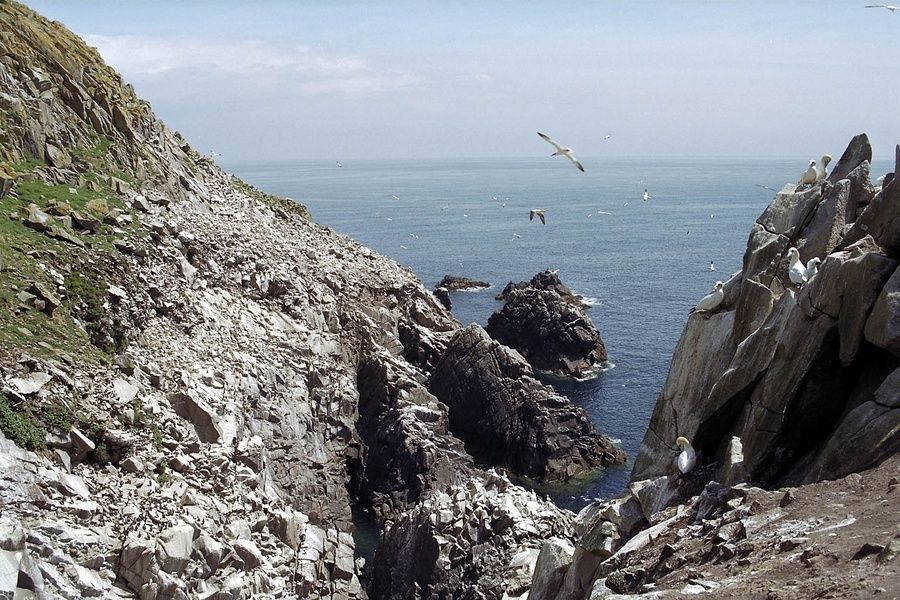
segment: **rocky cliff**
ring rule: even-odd
[[[573,521],[574,545],[567,536],[546,541],[537,557],[530,597],[569,600],[633,597],[678,598],[704,594],[718,598],[810,598],[830,594],[865,599],[900,589],[895,560],[900,547],[891,497],[897,487],[897,451],[900,446],[900,375],[898,267],[900,260],[900,190],[892,173],[875,185],[868,179],[871,150],[865,134],[853,139],[828,179],[812,185],[786,185],[752,227],[742,269],[727,281],[723,303],[714,310],[690,315],[673,357],[668,379],[657,403],[627,490],[621,497],[588,505]],[[820,270],[800,288],[788,275],[788,248],[798,248],[803,262],[821,258]],[[686,474],[676,469],[677,437],[688,437],[698,459]]]
[[[345,237],[312,222],[302,205],[261,192],[226,174],[168,129],[100,57],[69,32],[16,3],[1,2],[0,12],[0,389],[0,596],[190,598],[305,597],[364,598],[411,597],[414,593],[499,598],[510,585],[527,591],[536,551],[545,535],[562,535],[573,515],[475,465],[457,431],[458,414],[432,392],[432,379],[459,325],[409,271]],[[553,447],[528,464],[567,477],[602,465],[601,453],[584,451],[585,439],[600,440],[584,413],[557,396],[514,430],[531,439],[551,440]],[[371,567],[356,555],[352,505],[373,514],[386,529]],[[485,430],[484,446],[507,443],[510,430]],[[549,390],[529,378],[527,393],[547,397]],[[397,561],[419,547],[414,565]]]
[[[869,180],[871,149],[865,134],[854,138],[827,180],[810,186],[786,185],[753,226],[744,256],[743,269],[725,284],[725,301],[713,315],[693,314],[688,320],[634,467],[633,481],[669,472],[677,436],[690,438],[702,465],[720,465],[719,479],[756,481],[767,485],[792,484],[845,475],[877,464],[900,447],[900,411],[890,398],[896,388],[900,358],[897,336],[900,319],[897,302],[898,262],[900,258],[900,188],[891,175],[877,189]],[[800,290],[788,277],[786,252],[796,246],[804,263],[815,257],[822,259],[817,275]],[[720,471],[735,436],[744,451],[739,474]]]

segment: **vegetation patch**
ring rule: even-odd
[[[45,431],[33,422],[28,415],[14,410],[4,395],[0,395],[0,430],[5,436],[19,446],[28,450],[38,450],[44,448]]]

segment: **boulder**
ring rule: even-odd
[[[168,400],[176,414],[190,422],[193,426],[201,442],[208,443],[217,443],[222,435],[221,430],[218,425],[218,419],[214,411],[205,402],[186,393],[177,392],[168,396]]]
[[[900,269],[897,269],[885,284],[876,300],[866,323],[864,331],[865,339],[874,345],[889,351],[900,359]]]
[[[160,569],[169,573],[180,574],[188,566],[193,548],[194,527],[184,523],[168,528],[159,534],[156,544],[156,556]]]
[[[554,270],[546,270],[536,274],[529,282],[509,282],[500,293],[495,296],[497,300],[505,301],[512,291],[529,288],[555,292],[567,302],[580,306],[584,306],[582,302],[582,297],[573,293],[569,287],[562,283],[556,271]]]
[[[437,299],[445,309],[452,310],[452,302],[450,296],[449,290],[445,287],[436,287],[433,293]]]
[[[47,230],[49,226],[51,217],[34,204],[29,204],[27,208],[27,213],[25,219],[25,225],[40,232],[43,232]]]
[[[451,339],[445,354],[435,368],[430,381],[430,391],[449,407],[450,430],[466,444],[466,450],[477,459],[488,464],[502,465],[527,476],[549,479],[568,479],[601,466],[624,463],[624,453],[596,431],[584,410],[573,405],[569,401],[535,379],[532,370],[521,356],[491,339],[480,326],[474,324],[456,333]]]
[[[566,539],[552,538],[543,543],[534,568],[534,576],[528,598],[553,598],[561,586],[568,567],[571,562],[575,549]]]
[[[871,162],[872,158],[872,148],[867,135],[862,132],[853,138],[833,168],[828,178],[829,182],[834,183],[839,181],[848,177],[850,173],[865,161]]]

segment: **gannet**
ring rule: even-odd
[[[647,201],[650,197],[648,190],[645,187],[642,198],[643,198],[643,201]]]
[[[898,7],[891,5],[881,4],[877,4],[879,5],[866,5],[865,8],[884,8],[891,11],[891,12],[895,12],[898,8]]]
[[[604,138],[604,140],[607,140],[611,138],[611,134],[606,134]]]
[[[710,261],[709,270],[712,271],[710,272],[715,271],[714,262],[712,260]]]
[[[539,218],[542,224],[545,224],[545,209],[531,209],[529,215],[529,221],[533,220],[536,215]]]
[[[683,474],[689,473],[696,466],[696,453],[687,438],[683,437],[678,437],[676,440],[676,445],[681,451],[676,458],[675,463],[678,470]]]
[[[810,160],[808,169],[803,173],[800,179],[799,184],[815,184],[817,177],[816,160]]]
[[[392,195],[392,198],[395,200],[400,200],[400,198],[398,196],[394,195]]]
[[[813,279],[817,272],[819,264],[821,263],[821,259],[817,257],[814,257],[807,262],[805,276],[807,284]]]
[[[689,315],[695,312],[704,311],[709,312],[717,309],[724,299],[724,283],[721,281],[717,281],[714,286],[713,291],[709,294],[701,299],[694,308],[689,311]]]
[[[554,146],[557,151],[550,156],[558,156],[556,155],[564,156],[570,160],[580,171],[584,172],[584,168],[572,153],[570,148],[563,147],[546,135],[540,132],[537,132],[539,136]]]
[[[342,167],[342,163],[339,161],[334,161],[336,162],[336,166],[338,167]]]
[[[821,157],[821,161],[816,167],[816,176],[818,182],[826,178],[828,174],[826,167],[830,163],[832,159],[831,155],[826,154]]]
[[[788,251],[789,263],[788,270],[790,280],[796,285],[801,286],[807,281],[806,276],[806,268],[800,259],[799,250],[795,247],[791,247]]]

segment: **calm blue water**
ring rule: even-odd
[[[576,292],[597,302],[587,313],[601,333],[615,367],[593,381],[552,383],[559,391],[587,410],[601,432],[617,440],[630,457],[626,466],[609,470],[579,488],[550,491],[560,505],[576,510],[595,497],[613,497],[624,488],[658,394],[662,390],[672,353],[691,308],[718,281],[739,270],[751,225],[775,195],[757,184],[779,189],[785,181],[795,181],[806,167],[807,160],[721,161],[627,159],[582,161],[587,172],[579,173],[566,159],[545,159],[383,161],[344,162],[341,169],[332,162],[284,163],[224,163],[225,168],[265,191],[293,198],[305,204],[316,219],[411,268],[429,289],[446,273],[492,282],[491,290],[455,293],[452,312],[463,323],[484,323],[499,304],[492,298],[509,281],[526,280],[545,268],[558,268],[561,279]],[[547,225],[528,221],[529,208],[546,208]],[[889,164],[875,162],[872,178],[887,172]],[[652,198],[644,203],[640,197],[646,187]],[[711,259],[717,271],[708,271]]]

